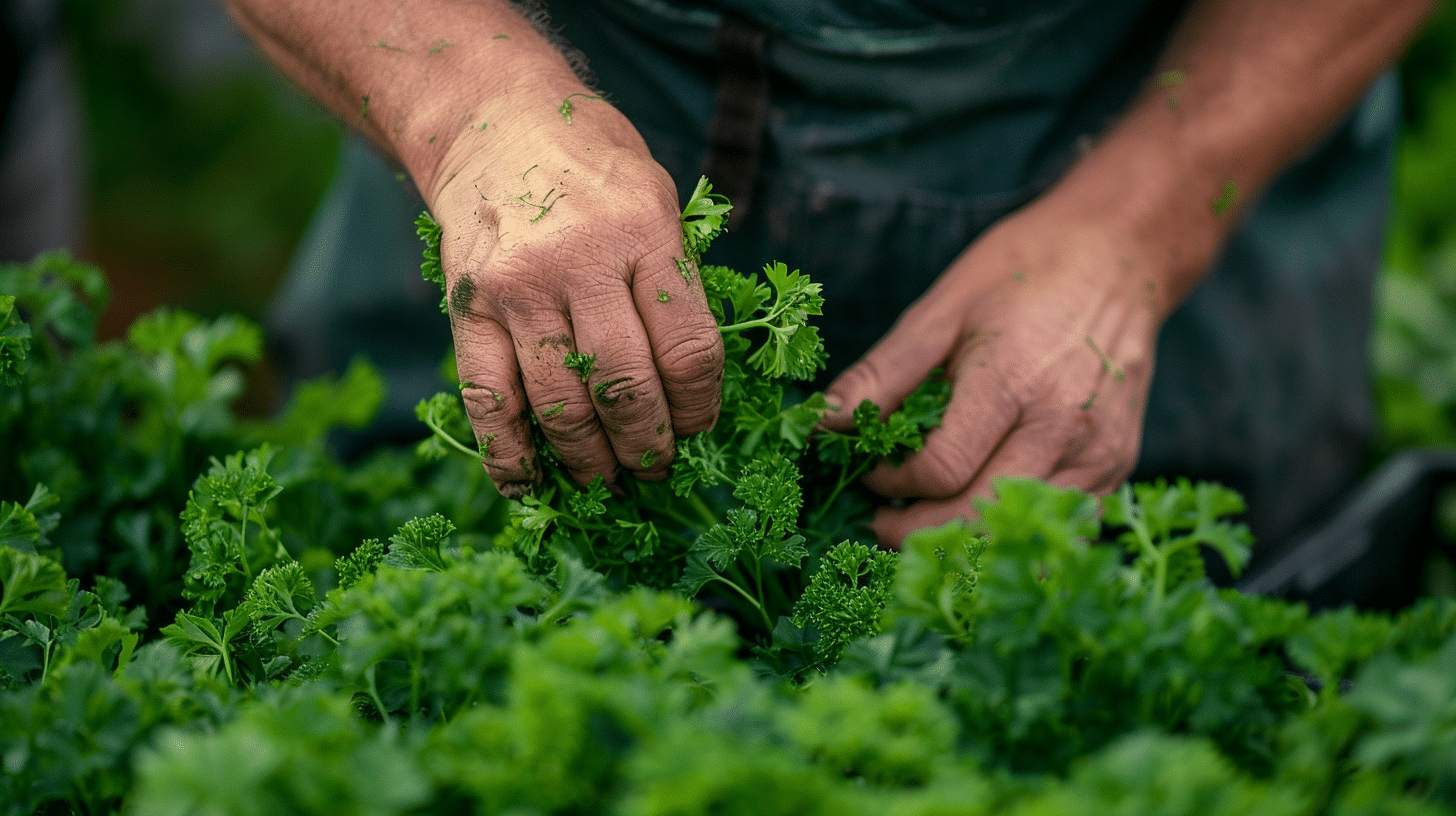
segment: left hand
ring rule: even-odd
[[[1022,475],[1100,493],[1111,492],[1135,466],[1158,332],[1167,306],[1154,265],[1158,253],[1142,251],[1139,240],[1097,214],[1086,214],[1045,197],[993,226],[957,259],[867,355],[829,385],[827,396],[842,409],[825,417],[828,427],[849,427],[852,409],[867,398],[889,413],[935,368],[945,368],[954,385],[942,426],[927,434],[925,446],[896,467],[883,463],[863,479],[866,486],[885,497],[913,500],[905,506],[881,508],[872,525],[882,544],[895,548],[910,531],[972,514],[971,496],[989,495],[992,478]]]

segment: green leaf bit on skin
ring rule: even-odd
[[[578,97],[589,100],[598,100],[602,98],[600,94],[572,93],[565,98],[560,105],[557,110],[565,122],[570,126],[574,107],[571,99]]]
[[[1105,371],[1111,374],[1118,381],[1124,380],[1125,373],[1122,367],[1114,362],[1107,354],[1103,352],[1090,335],[1085,336],[1086,343],[1096,354],[1099,358]]]
[[[575,371],[579,375],[581,382],[586,383],[595,365],[597,358],[595,354],[588,354],[578,351],[572,351],[565,355],[563,363],[569,369]]]
[[[1217,216],[1222,216],[1231,211],[1238,199],[1239,191],[1237,183],[1232,180],[1225,180],[1220,194],[1211,204],[1212,210]]]
[[[608,393],[608,390],[625,382],[630,382],[630,378],[622,377],[597,384],[593,389],[594,397],[599,404],[609,407],[615,406],[623,396],[631,397],[631,392],[619,391],[615,393]]]
[[[1167,70],[1158,74],[1155,78],[1156,85],[1160,88],[1170,89],[1166,101],[1168,108],[1175,108],[1180,104],[1179,92],[1186,80],[1186,76],[1183,72],[1176,70]]]
[[[665,303],[669,302],[671,298],[669,293],[664,289],[658,289],[657,294],[657,300],[660,302]]]
[[[540,414],[542,419],[549,419],[561,414],[564,409],[566,403],[563,401],[555,404]]]
[[[555,199],[551,199],[552,194],[558,189],[553,187],[543,198],[543,204],[538,204],[527,199],[533,197],[534,193],[529,191],[512,199],[529,206],[537,208],[539,212],[529,220],[531,224],[539,221],[566,195],[562,193],[557,195]]]
[[[659,461],[660,455],[656,450],[648,449],[643,452],[639,462],[641,469],[649,469]]]

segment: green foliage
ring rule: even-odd
[[[425,245],[421,267],[421,273],[424,280],[437,284],[441,289],[440,311],[445,314],[449,313],[447,286],[441,261],[440,248],[442,229],[428,212],[421,212],[415,221],[416,233]]]
[[[703,266],[700,279],[724,340],[726,356],[719,421],[713,430],[677,440],[672,478],[665,484],[618,477],[614,496],[601,481],[579,487],[538,432],[542,487],[512,504],[507,529],[497,536],[498,546],[520,553],[539,576],[551,573],[564,558],[605,574],[613,587],[637,584],[677,590],[730,606],[754,633],[758,646],[782,650],[784,641],[772,635],[780,618],[794,614],[794,602],[811,580],[811,570],[832,544],[847,540],[874,543],[865,525],[873,507],[854,483],[881,459],[897,462],[923,444],[923,434],[938,424],[949,397],[949,385],[939,374],[885,417],[868,402],[857,414],[856,432],[814,434],[828,404],[821,393],[800,397],[789,382],[810,378],[825,365],[822,343],[809,319],[822,313],[820,286],[780,263],[765,266],[766,281],[720,266]],[[470,432],[458,396],[438,394],[418,406],[417,415],[435,432],[418,450],[428,458],[454,450],[478,460],[460,440]],[[683,211],[685,249],[693,263],[721,229],[728,207],[703,180]],[[596,356],[573,350],[563,362],[587,382]],[[836,643],[794,671],[828,664],[844,644]],[[824,631],[799,627],[809,651]]]
[[[1389,450],[1420,445],[1449,445],[1456,441],[1456,377],[1449,366],[1454,352],[1451,330],[1456,319],[1456,196],[1447,180],[1456,176],[1456,158],[1448,147],[1456,137],[1456,61],[1456,7],[1438,3],[1401,66],[1405,121],[1397,156],[1395,179],[1396,193],[1386,254],[1386,267],[1379,282],[1373,352],[1383,449]]]
[[[820,294],[822,287],[796,270],[790,272],[782,262],[765,265],[764,270],[768,283],[746,287],[741,284],[730,284],[737,296],[732,301],[734,323],[720,327],[723,334],[742,333],[752,329],[767,330],[767,339],[747,359],[747,364],[768,378],[809,379],[826,364],[822,341],[816,328],[807,324],[807,317],[822,315],[823,298]],[[729,273],[722,267],[715,267],[713,274],[721,279]]]
[[[1249,556],[1252,538],[1246,527],[1223,520],[1227,516],[1239,514],[1246,508],[1238,493],[1212,483],[1191,484],[1188,480],[1180,480],[1171,486],[1162,481],[1152,484],[1126,485],[1104,501],[1104,521],[1129,528],[1118,538],[1135,558],[1135,565],[1152,580],[1159,595],[1186,582],[1204,577],[1204,564],[1199,545],[1210,547],[1220,555],[1233,575],[1239,575]]]
[[[16,386],[27,368],[31,337],[29,325],[21,320],[16,312],[15,299],[13,295],[0,296],[0,384],[7,386]]]
[[[477,813],[1435,814],[1456,808],[1456,604],[1427,601],[1395,617],[1346,611],[1311,616],[1302,606],[1210,587],[1196,555],[1204,546],[1237,566],[1248,552],[1237,497],[1219,487],[1182,483],[1133,486],[1106,500],[1030,480],[999,480],[975,520],[911,535],[899,554],[877,550],[863,528],[871,506],[852,483],[878,461],[905,455],[939,419],[949,386],[934,379],[893,412],[858,406],[853,434],[814,432],[827,404],[771,375],[770,332],[728,330],[722,418],[713,430],[679,441],[672,481],[575,484],[544,449],[542,488],[510,505],[490,493],[456,395],[424,401],[420,417],[456,458],[386,452],[344,467],[319,442],[330,422],[289,411],[276,423],[240,423],[227,411],[226,380],[198,391],[167,379],[180,371],[206,386],[253,347],[242,324],[163,313],[141,323],[127,344],[55,343],[60,331],[33,332],[32,363],[0,404],[0,435],[18,451],[0,481],[0,812],[396,814]],[[772,285],[709,266],[702,279],[721,325],[771,306]],[[303,407],[334,393],[375,393],[366,372],[297,398]],[[89,299],[29,294],[16,303],[59,302],[84,327]],[[53,275],[28,279],[36,292],[70,285]]]
[[[949,637],[964,640],[970,637],[974,611],[972,595],[976,585],[980,557],[988,540],[976,534],[965,525],[953,522],[938,528],[915,531],[903,541],[892,590],[895,615],[910,617]]]
[[[352,360],[341,377],[326,376],[299,384],[284,410],[276,419],[250,427],[246,436],[251,444],[302,445],[322,439],[334,428],[361,429],[374,418],[383,402],[385,389],[383,378],[378,369],[361,356]]]
[[[684,206],[681,218],[685,259],[695,266],[700,266],[704,251],[723,230],[731,205],[723,195],[713,193],[707,178],[703,176],[698,181]]]
[[[890,553],[871,549],[858,542],[844,542],[825,552],[820,565],[794,606],[794,622],[801,626],[812,626],[820,633],[819,652],[823,659],[831,663],[837,660],[845,647],[856,640],[878,632],[880,615],[890,595],[897,561]]]
[[[181,516],[183,534],[192,556],[185,578],[184,597],[197,603],[202,610],[209,611],[226,595],[237,601],[260,570],[278,559],[280,551],[277,534],[268,527],[263,513],[282,488],[265,470],[274,453],[270,447],[264,446],[247,453],[234,453],[221,462],[214,458],[211,469],[197,480]]]
[[[23,506],[17,502],[0,502],[0,546],[26,552],[47,551],[50,547],[49,535],[59,523],[59,514],[46,512],[59,504],[59,498],[50,492],[45,485],[37,483],[29,500]]]
[[[1456,639],[1448,639],[1437,653],[1412,662],[1402,661],[1387,653],[1368,664],[1358,677],[1348,701],[1352,708],[1370,718],[1374,727],[1356,746],[1354,758],[1364,766],[1374,768],[1398,768],[1402,775],[1418,780],[1446,798],[1456,796]]]
[[[577,351],[566,352],[563,362],[563,365],[577,374],[583,383],[587,383],[596,363],[596,355]]]

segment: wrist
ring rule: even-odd
[[[1261,179],[1203,148],[1199,141],[1183,138],[1158,111],[1138,106],[1067,172],[1049,194],[1056,206],[1067,208],[1077,219],[1111,235],[1129,251],[1123,261],[1146,285],[1157,313],[1165,319],[1205,275],[1252,193],[1258,190]]]
[[[488,54],[462,54],[456,65],[401,109],[398,127],[386,136],[391,150],[413,178],[429,206],[452,174],[451,157],[481,147],[503,150],[522,138],[522,134],[550,124],[553,116],[557,124],[564,124],[558,110],[564,100],[574,94],[591,94],[556,49],[528,28],[521,38],[534,37],[536,42],[522,43],[517,54],[507,60]]]

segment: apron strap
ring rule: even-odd
[[[707,135],[708,148],[702,171],[714,185],[716,191],[728,197],[733,204],[728,223],[730,228],[741,223],[748,212],[762,152],[764,124],[768,105],[768,75],[764,57],[768,31],[763,26],[738,15],[724,14],[715,34],[715,48],[719,61],[719,79],[714,112]]]

